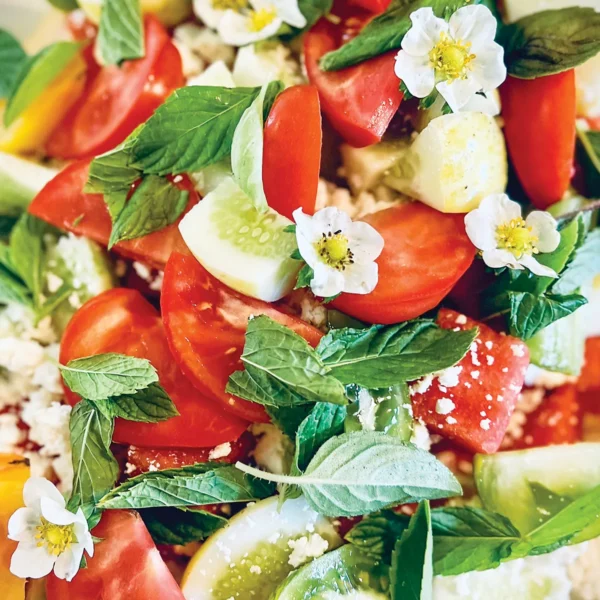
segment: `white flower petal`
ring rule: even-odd
[[[310,287],[316,296],[325,297],[335,296],[343,291],[344,287],[344,276],[341,272],[319,261],[314,268],[314,276],[310,283]]]
[[[479,51],[472,63],[472,74],[481,89],[485,91],[490,91],[495,89],[503,83],[507,75],[507,70],[504,61],[504,50],[498,43],[493,43],[486,46]]]
[[[366,264],[355,264],[351,265],[343,272],[344,278],[344,284],[343,291],[348,293],[359,294],[368,294],[374,290],[378,282],[378,265],[374,261]]]
[[[24,502],[27,507],[35,510],[41,512],[40,502],[43,497],[49,498],[63,507],[65,506],[65,500],[56,487],[47,479],[40,477],[30,477],[26,482],[24,486],[23,493]]]
[[[401,46],[403,50],[414,56],[427,56],[439,40],[441,33],[448,31],[448,25],[445,20],[435,16],[431,7],[425,7],[413,12],[410,16],[412,25],[404,37]]]
[[[534,274],[539,276],[543,276],[556,278],[557,274],[554,270],[541,264],[531,255],[525,255],[520,258],[518,262],[523,266],[530,270]]]
[[[497,25],[496,19],[487,7],[480,5],[469,5],[461,8],[454,12],[449,21],[449,33],[453,39],[471,43],[471,52],[476,54],[481,45],[487,44],[494,41]]]
[[[83,545],[79,544],[74,544],[58,557],[54,566],[54,573],[57,578],[71,581],[78,571],[80,566],[83,553]]]
[[[510,251],[502,249],[483,250],[482,258],[487,266],[494,268],[498,268],[507,267],[519,270],[523,268]]]
[[[51,523],[58,525],[68,525],[73,524],[76,520],[75,514],[67,510],[62,506],[53,500],[45,497],[41,499],[41,513],[44,518]]]
[[[483,199],[478,209],[486,212],[490,215],[496,226],[498,226],[510,221],[521,217],[522,209],[520,204],[512,200],[505,194],[492,194]]]
[[[351,226],[352,220],[346,212],[335,207],[326,207],[316,212],[312,219],[312,225],[319,234],[318,238],[323,234],[334,233],[339,231],[344,232]]]
[[[52,570],[55,561],[55,557],[49,554],[44,547],[39,547],[34,544],[28,544],[21,542],[11,557],[10,570],[16,576],[22,578],[41,578],[49,574]]]
[[[510,200],[506,194],[493,194],[484,198],[481,202],[478,208],[472,211],[465,216],[465,223],[467,234],[475,246],[481,250],[488,251],[495,249],[497,245],[496,234],[497,227],[521,216],[521,208],[519,204]]]
[[[272,0],[272,5],[274,5],[276,9],[278,17],[285,23],[298,28],[303,28],[307,25],[307,20],[300,10],[296,0]]]
[[[500,106],[494,93],[488,92],[484,92],[475,94],[461,109],[461,112],[478,112],[486,114],[490,116],[496,116],[500,114]]]
[[[8,538],[12,540],[20,542],[34,540],[35,530],[40,523],[40,513],[34,509],[23,507],[13,513],[8,522]]]
[[[358,221],[353,223],[346,229],[346,233],[349,243],[349,247],[354,256],[355,264],[359,264],[373,261],[379,257],[384,247],[384,240],[377,230],[367,223]]]
[[[439,82],[435,87],[447,102],[453,112],[459,112],[472,98],[480,89],[480,85],[474,78],[469,76],[465,79],[458,79]]]
[[[294,210],[293,217],[296,223],[296,238],[299,252],[306,263],[314,269],[315,265],[320,261],[314,245],[321,237],[321,232],[316,229],[313,224],[313,217],[309,215],[304,214],[301,208]]]
[[[532,233],[538,237],[537,247],[542,253],[552,252],[558,247],[561,238],[560,234],[557,230],[557,223],[550,213],[543,211],[533,211],[526,217],[526,224],[532,228]]]
[[[395,67],[395,74],[406,86],[410,93],[417,98],[422,98],[427,96],[433,91],[435,84],[435,72],[430,63],[428,56],[415,57],[409,54],[402,49],[396,56]]]
[[[193,5],[194,12],[199,19],[208,27],[212,29],[217,29],[226,11],[222,10],[218,10],[213,7],[213,0],[194,0]]]
[[[249,17],[236,12],[232,10],[227,10],[220,22],[218,28],[218,32],[224,43],[235,46],[242,46],[269,38],[276,34],[282,23],[281,19],[276,17],[274,20],[261,30],[257,32],[249,30]]]

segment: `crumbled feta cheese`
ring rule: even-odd
[[[215,32],[207,28],[200,27],[192,23],[185,23],[174,28],[174,39],[178,46],[184,46],[191,52],[201,59],[206,63],[212,63],[218,61],[224,61],[229,67],[233,64],[235,53],[234,48],[223,43],[219,35]]]
[[[486,355],[486,361],[488,365],[489,366],[493,365],[495,360],[495,358],[494,357],[490,355]]]
[[[0,453],[13,453],[18,445],[25,441],[26,437],[26,432],[18,427],[19,417],[15,414],[9,413],[0,414]]]
[[[491,424],[491,420],[489,419],[483,419],[480,421],[480,425],[481,429],[488,431],[490,428]]]
[[[409,391],[410,395],[421,394],[425,393],[430,387],[433,381],[434,375],[430,374],[415,382],[409,387]]]
[[[478,370],[473,370],[475,371],[471,371],[471,377],[474,379],[478,379],[480,374],[480,371]]]
[[[329,543],[316,532],[307,536],[303,536],[295,540],[290,539],[287,546],[293,550],[289,557],[288,562],[292,567],[297,568],[311,559],[316,558],[324,554],[328,549]]]
[[[438,372],[434,374],[438,379],[440,385],[449,388],[456,387],[459,382],[459,376],[463,369],[463,367],[459,365],[455,365],[444,370]]]
[[[213,448],[209,453],[209,460],[214,460],[228,456],[232,452],[231,442],[225,442]]]
[[[467,318],[465,315],[461,314],[456,317],[455,322],[456,323],[460,325],[463,325],[467,323]]]
[[[251,572],[249,573],[260,575],[262,572],[262,570],[260,566],[256,565],[252,565],[249,570]]]
[[[233,69],[233,77],[236,85],[242,87],[259,87],[272,81],[279,80],[283,82],[286,87],[303,83],[305,79],[302,75],[299,62],[293,58],[290,49],[281,43],[272,42],[263,44],[259,46],[252,44],[240,48],[236,56]]]
[[[442,415],[446,415],[450,413],[455,409],[456,405],[451,399],[447,398],[442,398],[436,401],[436,413]]]
[[[525,356],[525,350],[523,345],[521,344],[511,344],[510,347],[512,352],[515,357],[521,357]]]
[[[358,404],[359,408],[357,414],[358,419],[362,426],[363,430],[370,431],[374,431],[376,426],[375,422],[377,411],[377,402],[370,392],[364,388],[360,388],[358,395]]]
[[[446,423],[450,425],[456,424],[457,422],[456,418],[452,417],[453,416],[448,416],[446,419]]]
[[[431,447],[432,441],[427,428],[422,420],[414,421],[413,428],[413,432],[411,437],[410,442],[419,448],[424,450],[429,451]]]
[[[252,455],[259,467],[272,473],[279,474],[287,473],[293,453],[293,444],[276,426],[269,424],[253,424],[249,430],[258,438],[257,444],[252,453]]]
[[[49,292],[52,294],[58,291],[64,282],[62,278],[51,272],[48,272],[46,278],[47,287]]]

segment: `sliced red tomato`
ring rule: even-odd
[[[95,545],[93,558],[87,557],[87,568],[80,570],[71,582],[59,579],[52,574],[48,576],[46,583],[47,600],[149,600],[157,597],[163,600],[185,600],[181,590],[160,555],[141,517],[136,512],[117,510],[104,511],[100,522],[91,533],[102,540]]]
[[[79,309],[68,324],[61,342],[60,359],[61,365],[77,358],[112,352],[148,359],[157,370],[160,382],[175,404],[181,415],[158,423],[141,423],[117,419],[113,438],[115,442],[152,447],[213,447],[218,444],[238,439],[247,427],[247,423],[228,413],[216,402],[197,391],[184,376],[171,355],[159,313],[138,291],[122,288],[116,288],[105,292],[90,300]],[[78,396],[65,389],[68,402],[73,405],[79,400]]]
[[[145,56],[141,59],[126,61],[121,66],[111,65],[103,67],[86,91],[82,102],[69,112],[48,141],[46,149],[50,156],[65,159],[83,158],[100,154],[113,148],[123,141],[136,127],[147,120],[158,106],[177,88],[185,84],[180,54],[170,40],[167,32],[156,18],[146,15],[145,20]]]
[[[581,374],[577,384],[580,402],[586,411],[591,413],[600,414],[600,336],[586,339],[585,354],[585,359]]]
[[[86,237],[107,246],[111,230],[111,220],[102,195],[84,193],[83,188],[87,180],[90,160],[74,162],[65,168],[40,191],[29,206],[29,212],[41,219],[61,229]],[[172,250],[186,248],[176,223],[163,229],[137,239],[120,242],[113,249],[123,256],[137,260],[159,268],[163,268]],[[189,200],[188,209],[198,202],[198,195],[188,177],[183,175],[175,185],[189,192]]]
[[[391,1],[392,0],[350,0],[351,4],[358,6],[373,13],[379,14],[385,11],[388,7]]]
[[[474,452],[495,453],[499,448],[516,405],[524,380],[525,372],[529,363],[529,350],[521,340],[496,332],[487,326],[449,309],[443,309],[439,312],[437,322],[442,328],[467,330],[478,326],[479,333],[469,352],[455,367],[461,367],[453,382],[451,377],[435,377],[427,389],[411,396],[415,418],[421,419],[434,432],[457,442]]]
[[[379,266],[379,281],[374,291],[367,295],[343,294],[331,303],[334,307],[356,318],[373,323],[394,323],[414,318],[435,307],[449,292],[473,261],[475,249],[466,234],[462,215],[445,214],[418,202],[410,202],[366,216],[363,220],[373,226],[385,239],[384,249],[377,262]]]
[[[254,422],[267,422],[268,418],[262,406],[227,394],[225,389],[229,376],[235,371],[243,368],[240,359],[244,344],[248,318],[264,314],[295,331],[315,347],[323,334],[297,317],[283,313],[272,305],[243,295],[227,287],[207,272],[194,257],[173,252],[165,269],[161,305],[167,336],[172,352],[183,371],[199,390],[219,399],[228,411]]]
[[[334,127],[349,144],[358,147],[370,145],[379,141],[387,129],[402,100],[403,96],[399,89],[400,82],[394,72],[395,56],[396,52],[389,52],[354,66],[333,72],[325,72],[320,69],[319,61],[325,54],[338,48],[367,23],[370,15],[358,11],[350,16],[341,17],[341,23],[335,24],[326,19],[321,19],[304,37],[304,56],[309,79],[318,89],[322,109]]]
[[[263,179],[265,193],[269,206],[290,219],[294,210],[300,207],[307,214],[314,214],[320,168],[322,139],[321,115],[318,92],[314,86],[304,85],[291,87],[278,96],[271,110],[264,129]]]
[[[520,79],[509,76],[500,89],[505,134],[510,156],[522,186],[531,201],[536,207],[544,209],[561,199],[569,186],[574,170],[576,127],[576,95],[574,70],[534,79]]]

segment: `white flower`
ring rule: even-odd
[[[208,27],[212,29],[217,29],[227,10],[231,10],[236,12],[240,12],[248,7],[248,0],[194,0],[193,5],[194,11],[197,17]]]
[[[396,58],[395,72],[413,96],[420,98],[428,97],[435,88],[447,102],[454,113],[463,110],[489,110],[478,96],[496,89],[506,79],[506,67],[503,61],[504,52],[501,46],[494,42],[497,24],[495,18],[487,7],[480,5],[470,5],[459,9],[451,16],[448,22],[435,16],[431,8],[421,8],[411,14],[412,27],[406,34],[402,42],[402,48]]]
[[[11,558],[10,571],[19,578],[41,578],[53,571],[58,578],[70,581],[78,571],[85,550],[89,556],[93,556],[94,546],[87,522],[80,507],[75,514],[67,510],[64,498],[53,484],[45,478],[31,476],[24,485],[23,496],[25,507],[19,508],[10,518],[8,524],[8,538],[19,543]]]
[[[244,46],[274,36],[284,23],[295,27],[302,28],[307,24],[306,19],[299,9],[297,0],[249,0],[250,10],[239,11],[228,9],[220,20],[217,28],[220,36],[225,43],[234,46]]]
[[[336,207],[327,207],[310,216],[303,213],[302,209],[297,209],[293,214],[296,225],[296,235],[299,251],[302,257],[315,273],[309,285],[316,296],[331,297],[343,292],[358,294],[369,294],[375,287],[378,280],[378,265],[374,262],[382,252],[384,244],[382,236],[369,224],[362,222],[353,222],[346,213]]]
[[[465,216],[466,231],[473,244],[481,251],[484,262],[490,267],[495,268],[508,267],[514,269],[526,268],[538,276],[558,277],[554,270],[541,264],[533,256],[537,254],[555,251],[560,242],[560,236],[555,219],[546,211],[533,211],[523,220],[521,213],[521,206],[516,202],[510,200],[506,194],[495,194],[485,198],[477,209],[473,210]]]

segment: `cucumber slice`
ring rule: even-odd
[[[58,172],[54,170],[0,151],[0,214],[4,216],[15,216],[25,211],[33,198]]]
[[[308,507],[304,499],[287,500],[279,510],[278,497],[273,497],[248,507],[233,518],[226,527],[220,530],[206,541],[190,562],[182,581],[182,590],[186,600],[267,600],[280,583],[293,569],[292,548],[289,542],[317,534],[326,541],[329,549],[337,547],[341,541],[330,522]]]
[[[285,232],[284,228],[291,224],[290,220],[271,209],[264,213],[259,213],[252,205],[249,199],[233,180],[229,179],[220,184],[218,188],[211,192],[185,216],[179,226],[183,239],[198,261],[215,277],[230,287],[249,296],[270,302],[280,299],[293,289],[302,262],[289,258],[296,247],[295,234]]]
[[[386,592],[388,583],[384,567],[376,563],[373,559],[362,553],[354,546],[346,545],[317,559],[293,573],[286,579],[273,597],[273,600],[384,600],[389,598]]]
[[[534,496],[529,482],[539,483],[559,495],[574,499],[589,491],[600,484],[600,443],[578,443],[580,444],[543,447],[519,451],[503,452],[493,455],[476,455],[474,462],[474,476],[478,492],[485,508],[502,514],[509,518],[523,534],[529,532],[549,515],[541,515],[537,510]]]

